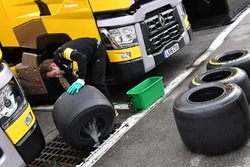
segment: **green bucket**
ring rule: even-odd
[[[131,100],[132,108],[137,109],[145,109],[147,108],[165,94],[162,80],[162,77],[150,77],[145,80],[127,92],[127,94],[130,98]]]

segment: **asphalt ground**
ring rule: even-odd
[[[189,167],[250,167],[250,142],[248,141],[246,145],[232,152],[217,156],[207,156],[200,154],[195,154],[189,151],[184,145],[180,137],[177,129],[172,111],[173,102],[179,94],[188,89],[188,85],[193,77],[195,75],[205,71],[206,61],[200,65],[195,67],[195,71],[187,78],[159,104],[126,133],[109,151],[104,154],[101,159],[96,162],[94,166],[99,167],[143,167],[141,166],[149,167],[153,166],[166,167],[181,167],[185,166]],[[250,49],[250,28],[249,30],[250,22],[250,15],[248,14],[233,30],[225,39],[221,45],[213,52],[211,56],[229,51],[241,49]],[[201,41],[208,42],[211,36],[210,30],[206,31],[201,31],[196,33],[201,35],[195,36],[195,37],[190,45],[183,50],[184,53],[180,53],[181,57],[173,57],[168,63],[183,59],[185,59],[184,64],[175,64],[175,73],[181,72],[177,68],[185,68],[192,67],[192,60],[194,60],[200,56],[199,52],[202,51],[197,48],[203,47]],[[169,75],[164,76],[164,84],[169,82],[176,76],[169,74],[169,71],[164,69],[163,71],[159,70],[164,74],[166,71]],[[189,54],[193,52],[198,53],[193,58],[186,58],[190,55],[184,57],[186,48],[189,52]],[[196,38],[201,40],[196,42]]]
[[[151,71],[146,75],[136,81],[126,84],[109,86],[112,98],[114,102],[119,102],[126,103],[128,98],[125,93],[134,86],[142,81],[146,78],[152,76],[163,76],[164,85],[167,86],[186,69],[195,68],[195,71],[186,79],[172,92],[166,92],[167,97],[161,102],[134,126],[114,145],[111,148],[94,166],[121,167],[134,166],[189,166],[222,166],[245,167],[248,162],[250,167],[250,157],[247,156],[248,152],[248,146],[234,152],[225,155],[213,157],[209,157],[189,152],[183,144],[177,130],[172,112],[172,106],[175,98],[182,92],[186,90],[192,76],[205,70],[204,63],[197,67],[193,67],[193,63],[205,52],[214,40],[227,26],[193,32],[193,38],[191,43],[159,66],[155,69]],[[237,49],[249,49],[248,45],[249,41],[248,35],[250,30],[248,29],[250,16],[247,16],[229,35],[224,42],[213,54],[222,53],[226,51]],[[47,143],[54,139],[58,134],[52,119],[51,110],[47,112],[34,112],[37,118],[47,142]],[[120,125],[125,121],[132,116],[140,113],[140,111],[126,110],[118,110],[119,114],[117,118],[117,124]]]

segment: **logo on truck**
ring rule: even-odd
[[[165,20],[163,16],[161,15],[163,14],[160,14],[158,15],[159,21],[162,27],[165,27]]]

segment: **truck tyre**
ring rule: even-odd
[[[235,84],[229,83],[226,84],[213,83],[191,88],[176,98],[174,104],[173,109],[174,115],[178,130],[182,140],[189,150],[193,152],[206,154],[208,155],[221,154],[238,148],[244,144],[248,139],[250,126],[249,121],[249,110],[246,98],[241,88]]]
[[[216,56],[209,61],[207,65],[207,68],[208,70],[220,67],[228,67],[232,66],[240,68],[246,71],[246,72],[250,77],[250,55],[249,51],[245,50],[235,50],[237,51],[233,51],[229,52]]]
[[[115,114],[113,106],[110,102],[100,91],[93,87],[86,84],[77,94],[70,95],[65,92],[56,102],[54,106],[53,117],[54,122],[58,130],[66,142],[71,145],[77,149],[94,146],[98,141],[106,138],[110,134],[113,129],[114,124],[115,120]],[[90,136],[92,135],[96,136],[93,138]]]
[[[193,78],[193,79],[189,85],[189,88],[192,88],[196,86],[203,85],[209,83],[215,82],[224,83],[234,83],[241,87],[245,94],[249,104],[250,102],[250,81],[245,71],[236,67],[220,67],[222,68],[212,69],[200,74]]]

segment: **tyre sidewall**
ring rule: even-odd
[[[203,103],[191,103],[187,100],[190,92],[194,92],[200,88],[198,87],[194,88],[190,91],[181,95],[175,102],[174,107],[174,115],[178,130],[183,141],[186,146],[192,151],[200,153],[211,154],[218,154],[226,152],[234,149],[240,146],[248,140],[249,134],[249,110],[247,104],[246,98],[242,90],[237,85],[233,84],[225,84],[230,87],[225,88],[225,93],[218,98],[216,98],[216,101],[210,101]],[[207,85],[203,86],[199,86],[205,88]]]
[[[240,50],[236,51],[232,51],[235,52],[244,52],[244,55],[236,59],[228,61],[220,61],[218,60],[227,54],[227,53],[216,56],[209,61],[207,65],[207,70],[208,70],[220,67],[237,67],[242,69],[245,70],[249,77],[250,75],[250,55],[249,51],[243,50]],[[229,51],[228,53],[230,53]],[[211,63],[212,62],[214,63]]]
[[[85,139],[81,139],[79,135],[80,128],[84,125],[86,125],[89,120],[96,117],[101,118],[105,121],[105,126],[103,129],[99,138],[101,140],[106,138],[110,133],[113,129],[114,124],[115,120],[115,115],[112,108],[110,108],[106,106],[95,106],[95,107],[87,109],[88,110],[83,111],[77,116],[72,120],[68,126],[65,126],[66,128],[62,134],[65,140],[73,146],[80,149],[85,147],[92,146],[95,144],[94,140],[91,138]]]
[[[250,102],[250,81],[248,76],[245,71],[239,68],[235,67],[219,67],[219,68],[208,70],[208,71],[198,75],[190,82],[189,87],[190,88],[192,88],[196,86],[212,83],[217,83],[215,82],[222,83],[232,83],[236,84],[241,87],[247,98],[249,104]],[[231,75],[223,79],[216,81],[210,82],[206,82],[201,79],[208,75],[215,72],[219,72],[220,71],[228,71],[232,74]]]

